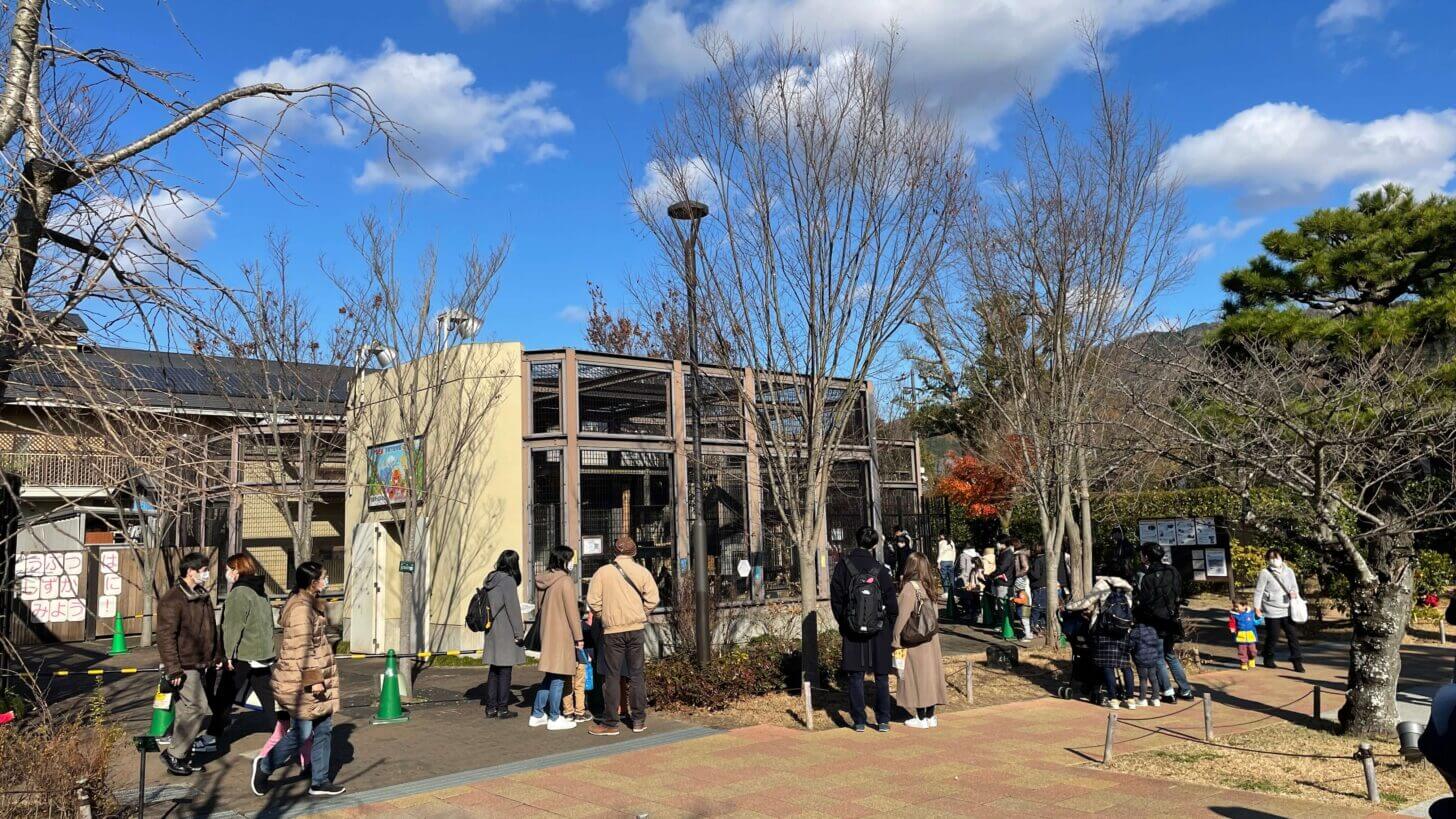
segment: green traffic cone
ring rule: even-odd
[[[1002,638],[1006,640],[1014,640],[1016,639],[1011,620],[1012,603],[1008,599],[1006,602],[1002,624]]]
[[[161,738],[169,732],[173,724],[174,716],[172,705],[173,694],[163,693],[160,684],[153,700],[152,720],[148,735],[155,738]]]
[[[124,624],[122,616],[119,611],[115,615],[113,627],[112,645],[110,652],[110,656],[117,656],[127,653],[127,649],[124,630]]]
[[[408,720],[402,709],[398,677],[397,659],[394,649],[389,649],[386,655],[386,666],[381,687],[380,700],[378,710],[372,723],[377,725],[404,722]]]

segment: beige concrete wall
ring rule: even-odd
[[[401,365],[398,373],[369,373],[360,381],[349,449],[349,479],[345,523],[345,566],[352,566],[354,527],[362,522],[382,522],[389,537],[382,559],[385,647],[396,647],[400,611],[399,530],[407,524],[402,507],[367,509],[366,449],[370,446],[407,437],[395,396],[420,373],[449,373],[444,387],[411,389],[416,407],[427,406],[435,413],[424,436],[425,487],[419,510],[428,521],[427,563],[431,650],[479,647],[480,638],[464,629],[464,618],[469,599],[503,549],[522,550],[525,541],[522,448],[523,423],[520,343],[458,345],[442,354],[461,356],[455,367],[437,368],[425,362]],[[349,583],[351,595],[362,584]]]

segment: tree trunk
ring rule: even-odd
[[[1084,589],[1090,591],[1093,581],[1093,552],[1094,544],[1092,526],[1092,514],[1090,500],[1090,486],[1087,473],[1085,449],[1079,446],[1077,450],[1078,485],[1078,510],[1080,541],[1079,547],[1084,553],[1082,562],[1083,574],[1081,579]]]
[[[816,686],[820,684],[820,671],[818,663],[817,578],[817,547],[812,537],[799,544],[798,553],[800,573],[801,601],[801,641],[803,674],[809,683]]]
[[[409,696],[416,669],[414,658],[419,649],[416,637],[419,626],[417,615],[417,589],[414,579],[416,573],[400,573],[400,617],[398,654],[404,670],[399,676],[402,687],[401,696]],[[402,539],[401,554],[403,560],[416,562],[416,541],[413,515],[407,515],[400,521],[399,530]],[[390,567],[386,566],[383,571],[388,572]]]
[[[1378,580],[1375,584],[1355,583],[1351,593],[1351,614],[1353,626],[1348,675],[1348,694],[1338,715],[1343,731],[1362,736],[1392,735],[1397,721],[1396,693],[1402,666],[1399,652],[1412,607],[1413,583],[1409,542],[1402,544],[1385,537],[1372,550],[1369,560]]]

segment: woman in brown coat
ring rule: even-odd
[[[539,597],[536,615],[541,639],[539,666],[545,677],[536,695],[529,723],[532,727],[546,725],[549,730],[567,730],[576,726],[575,720],[563,717],[561,710],[564,687],[569,684],[576,671],[577,651],[583,644],[576,585],[569,570],[575,553],[568,547],[559,546],[551,551],[548,561],[548,570],[536,579]]]
[[[306,743],[311,741],[310,762],[311,777],[310,796],[332,796],[344,793],[344,788],[332,783],[330,776],[332,716],[339,708],[338,676],[332,648],[325,634],[325,610],[320,594],[329,581],[322,564],[310,560],[296,567],[294,589],[280,613],[281,639],[272,675],[272,688],[277,707],[292,716],[292,728],[282,740],[265,754],[260,754],[253,762],[252,790],[261,797],[266,790],[271,772],[286,763]]]
[[[908,728],[936,728],[935,706],[946,702],[947,696],[936,612],[940,596],[936,571],[923,554],[915,553],[907,559],[898,599],[898,612],[892,634],[893,648],[906,648],[904,667],[900,672],[896,700],[901,707],[914,712],[915,716],[905,722]],[[930,625],[930,639],[906,647],[903,638],[907,623],[918,608]]]

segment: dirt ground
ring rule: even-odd
[[[1070,659],[1069,653],[1022,648],[1020,665],[1014,671],[990,667],[978,657],[974,658],[972,681],[973,703],[967,700],[965,675],[966,657],[946,657],[944,661],[949,701],[940,712],[952,712],[1056,695],[1065,668]],[[800,692],[783,692],[742,700],[721,709],[664,710],[662,714],[676,721],[716,728],[734,728],[758,725],[772,725],[800,729],[806,728],[804,702]],[[835,688],[813,690],[814,727],[815,731],[849,727],[848,696],[841,679],[834,682]],[[897,707],[893,719],[898,721],[910,715]],[[896,687],[896,677],[891,675],[892,698]]]
[[[1351,757],[1358,742],[1329,730],[1289,724],[1279,724],[1228,737],[1216,737],[1216,742],[1233,748],[1214,747],[1194,741],[1180,742],[1160,748],[1116,757],[1111,765],[1114,770],[1186,782],[1235,788],[1242,790],[1285,795],[1313,801],[1353,807],[1368,805],[1362,764]],[[1382,807],[1398,810],[1444,792],[1446,787],[1438,772],[1426,762],[1407,763],[1398,757],[1399,743],[1393,739],[1373,741]],[[1323,759],[1256,754],[1254,750],[1327,756]]]

